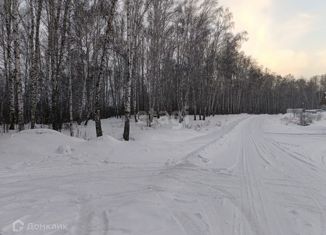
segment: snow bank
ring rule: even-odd
[[[1,137],[0,146],[1,152],[0,156],[1,166],[10,167],[13,163],[16,167],[18,165],[22,165],[22,161],[26,165],[31,165],[44,159],[53,154],[71,154],[73,147],[81,144],[85,142],[84,140],[78,138],[74,138],[63,134],[53,130],[47,129],[35,129],[33,130],[26,130],[12,135],[8,137]]]

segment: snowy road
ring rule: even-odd
[[[152,142],[136,143],[126,146],[122,142],[112,146],[106,142],[81,142],[60,137],[63,143],[70,141],[73,151],[61,157],[53,154],[52,146],[47,146],[39,153],[34,149],[30,151],[41,156],[32,160],[26,159],[23,162],[6,158],[6,164],[0,168],[0,230],[0,235],[15,234],[12,230],[12,222],[18,219],[24,222],[24,230],[19,234],[70,234],[77,235],[96,234],[175,235],[227,235],[231,234],[276,235],[322,235],[326,234],[326,150],[325,146],[326,136],[319,128],[303,128],[280,125],[278,116],[252,116],[244,115],[228,122],[221,128],[203,135],[163,141],[158,141],[152,136]],[[35,231],[28,231],[26,227],[28,223],[43,224],[65,224],[67,230]],[[4,140],[0,145],[0,156],[4,158],[12,154],[14,159],[24,157],[23,153],[11,150],[5,150],[12,139],[25,140],[19,136]],[[134,147],[131,156],[122,154],[128,147]],[[103,155],[111,156],[103,159]],[[45,149],[50,153],[44,153]]]
[[[188,164],[176,166],[175,170],[168,169],[164,175],[169,178],[160,193],[161,197],[172,211],[176,222],[179,226],[180,232],[175,234],[255,234],[259,235],[268,234],[326,234],[325,221],[326,203],[326,176],[325,165],[321,166],[308,157],[291,150],[291,142],[287,143],[278,141],[276,134],[264,132],[264,122],[267,117],[262,116],[250,118],[242,122],[225,137],[231,139],[227,145],[219,149],[219,142],[207,147],[206,151],[188,160]],[[178,190],[169,191],[173,184],[177,185]],[[307,135],[298,135],[304,143]],[[196,158],[204,163],[200,165]],[[318,136],[324,140],[324,136]]]

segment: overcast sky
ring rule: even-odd
[[[235,30],[240,31],[246,30],[249,35],[249,41],[245,42],[242,49],[249,55],[256,59],[258,63],[281,75],[285,75],[290,73],[296,76],[304,76],[309,77],[313,75],[326,73],[326,0],[220,0],[221,4],[230,8],[234,16],[235,26]]]

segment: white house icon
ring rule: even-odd
[[[19,232],[23,231],[24,227],[24,222],[20,220],[15,220],[17,221],[13,222],[12,227],[13,228],[13,232]]]

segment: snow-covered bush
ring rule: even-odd
[[[73,150],[70,145],[61,145],[57,148],[56,152],[57,154],[64,155],[68,155],[72,154]]]
[[[320,111],[313,111],[309,110],[309,111],[304,112],[301,114],[296,114],[288,113],[284,115],[281,119],[281,123],[282,122],[286,125],[293,124],[300,125],[304,125],[302,126],[313,124],[311,123],[319,121],[322,119],[323,115]]]

